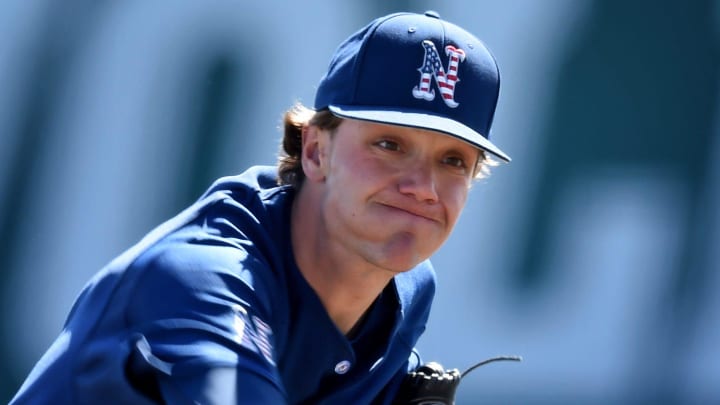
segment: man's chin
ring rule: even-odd
[[[412,270],[418,265],[429,258],[415,254],[414,255],[410,255],[391,258],[387,258],[383,268],[395,274],[399,274],[407,272]]]

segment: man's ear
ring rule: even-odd
[[[325,173],[327,165],[325,151],[327,139],[327,133],[314,125],[305,125],[302,131],[302,145],[301,162],[306,178],[311,181],[321,182],[325,180],[326,173]]]

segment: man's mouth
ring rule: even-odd
[[[390,209],[395,210],[426,220],[436,222],[440,222],[437,215],[435,214],[419,208],[405,205],[394,204],[384,203],[380,204],[385,207]]]

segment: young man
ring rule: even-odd
[[[78,298],[59,337],[34,369],[11,403],[325,404],[394,403],[408,374],[422,365],[413,348],[425,328],[434,292],[434,272],[428,259],[447,239],[463,208],[473,179],[486,169],[490,155],[509,162],[509,158],[488,140],[499,91],[499,75],[494,59],[480,40],[430,12],[423,14],[398,13],[375,20],[341,44],[319,86],[313,111],[298,105],[285,114],[284,152],[277,167],[254,167],[238,176],[219,179],[195,204],[156,229],[97,274]]]

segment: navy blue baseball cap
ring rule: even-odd
[[[511,159],[488,139],[498,99],[500,82],[499,71],[494,57],[481,41],[457,25],[441,20],[437,13],[429,11],[423,14],[409,13],[395,13],[376,19],[341,43],[331,60],[328,70],[318,86],[314,106],[315,110],[329,109],[335,116],[433,130],[453,136],[488,152],[507,163]]]

